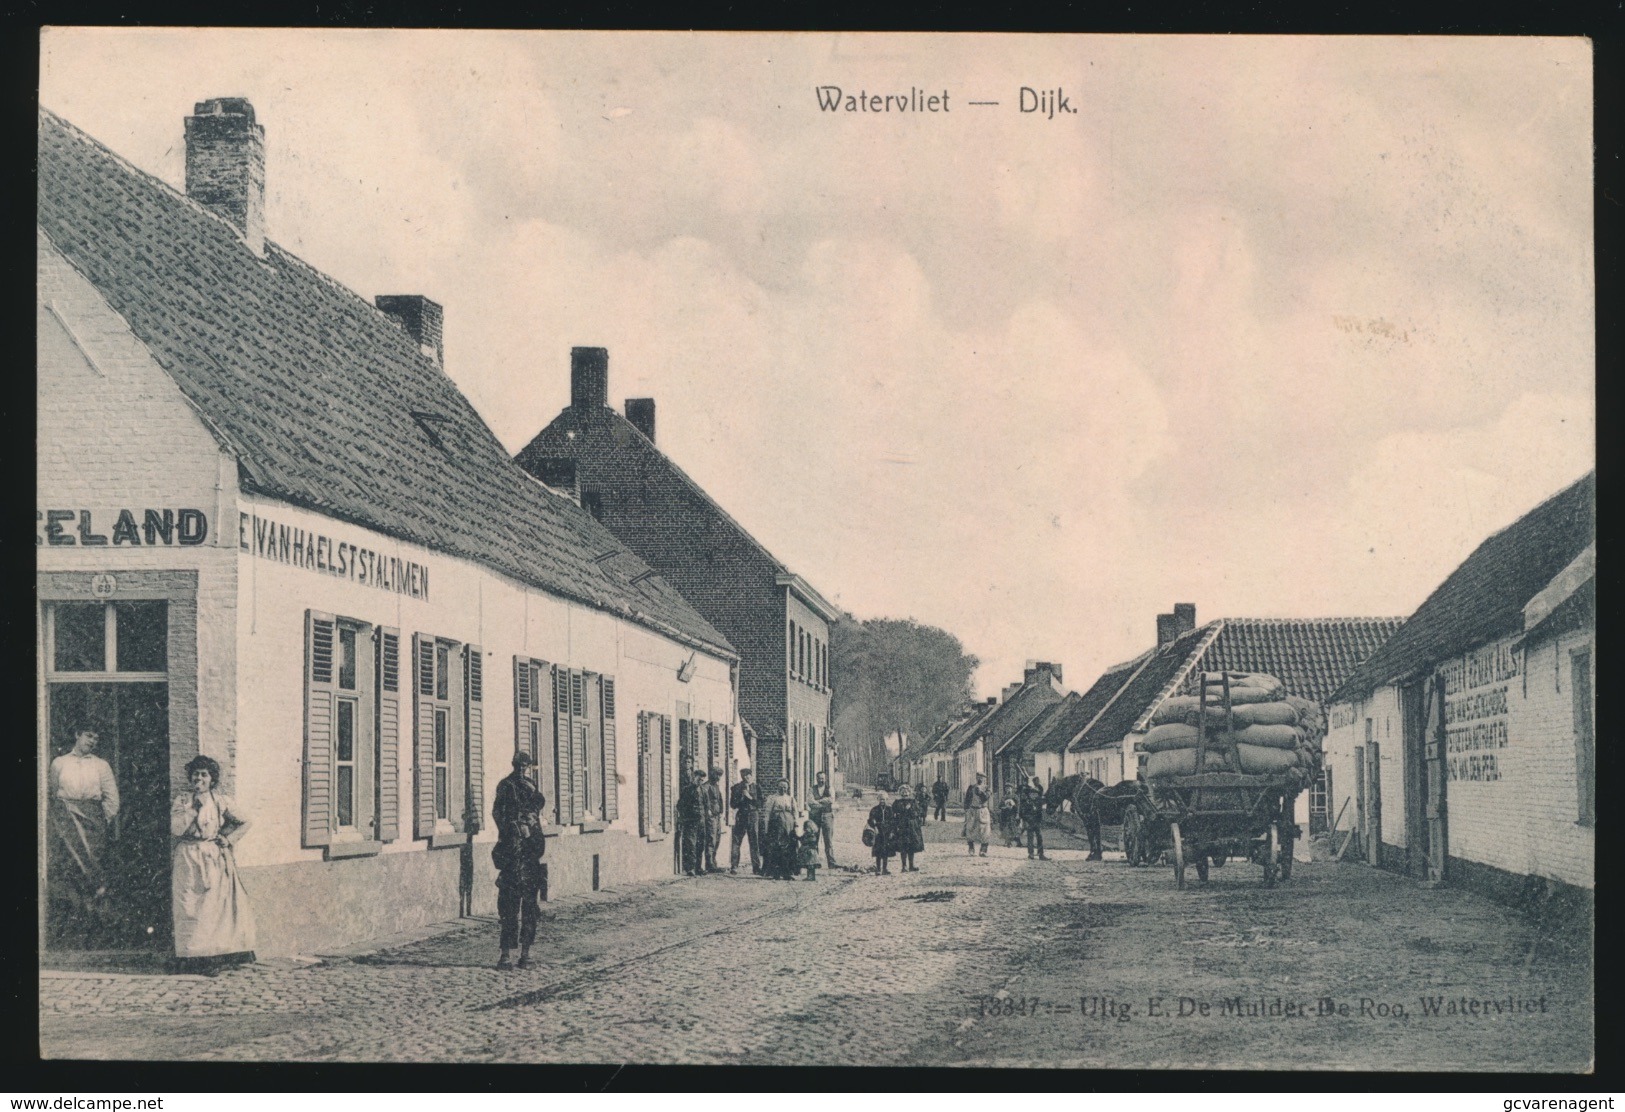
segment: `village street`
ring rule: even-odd
[[[883,878],[841,871],[788,883],[722,876],[649,885],[546,904],[534,969],[495,971],[495,921],[472,919],[426,939],[310,964],[275,961],[209,978],[49,971],[41,976],[41,1050],[43,1057],[231,1060],[910,1065],[1575,1070],[1591,1062],[1589,959],[1562,940],[1541,938],[1515,912],[1460,890],[1427,891],[1413,882],[1353,864],[1299,863],[1291,882],[1266,891],[1256,868],[1237,862],[1213,871],[1211,883],[1178,892],[1167,868],[1131,869],[1116,855],[1086,863],[1079,841],[1053,830],[1050,862],[995,845],[987,858],[966,857],[955,819],[929,825],[921,873]],[[840,814],[848,862],[860,861],[858,806]],[[1424,1014],[1423,998],[1439,1000],[1440,1015]]]

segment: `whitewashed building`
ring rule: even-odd
[[[1332,696],[1326,753],[1333,807],[1348,813],[1342,827],[1355,832],[1349,855],[1430,881],[1467,883],[1515,899],[1590,892],[1594,886],[1595,821],[1595,476],[1592,472],[1485,541]]]
[[[109,851],[114,880],[106,946],[164,945],[169,930],[169,804],[191,756],[211,755],[252,827],[236,851],[266,954],[310,953],[494,907],[489,804],[517,746],[537,756],[549,810],[548,893],[583,891],[672,873],[675,734],[701,737],[711,764],[737,770],[736,656],[728,641],[583,509],[524,475],[444,372],[440,306],[418,295],[364,300],[265,238],[263,130],[246,100],[206,100],[186,122],[186,191],[144,174],[48,111],[39,120],[37,589],[40,843],[45,846],[46,766],[84,724],[98,728],[125,798]],[[41,908],[49,872],[62,864],[41,851]],[[41,946],[53,945],[53,925],[42,909]]]

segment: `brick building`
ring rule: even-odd
[[[969,787],[976,773],[987,774],[990,788],[1000,796],[1007,787],[1019,787],[1022,769],[1019,754],[1008,754],[1002,763],[997,757],[1007,742],[1052,704],[1060,702],[1064,696],[1061,665],[1049,662],[1030,662],[1025,667],[1022,681],[1008,685],[1001,693],[997,705],[961,732],[952,743],[958,761],[960,782]]]
[[[814,587],[775,557],[655,445],[655,399],[628,399],[625,417],[608,405],[608,353],[604,348],[578,347],[571,351],[570,404],[516,455],[517,463],[539,480],[576,498],[622,542],[670,583],[739,650],[739,711],[754,733],[752,756],[760,783],[787,776],[795,798],[803,801],[817,771],[827,772],[837,787],[840,777],[831,733],[830,628],[840,615]]]
[[[672,872],[673,734],[701,736],[728,761],[737,725],[733,651],[724,636],[578,505],[541,487],[515,465],[442,368],[441,306],[418,295],[365,300],[269,241],[264,224],[264,130],[246,100],[205,100],[186,122],[186,192],[139,171],[47,110],[39,114],[37,595],[40,846],[47,845],[47,766],[83,724],[98,728],[125,800],[110,842],[113,915],[98,946],[165,945],[170,931],[168,804],[185,787],[184,764],[200,752],[220,761],[223,785],[253,823],[237,852],[264,954],[308,953],[494,907],[488,815],[493,788],[521,746],[536,756],[548,807],[547,889],[553,896]],[[41,849],[41,947],[48,951],[63,938],[44,895],[61,858]]]
[[[1531,883],[1589,892],[1594,886],[1595,821],[1595,476],[1592,472],[1482,543],[1331,697],[1327,758],[1335,807],[1347,809],[1355,840],[1349,851],[1366,861],[1435,882],[1462,880],[1503,895],[1520,896]]]

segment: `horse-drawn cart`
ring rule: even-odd
[[[1296,798],[1313,777],[1313,768],[1294,767],[1275,772],[1207,771],[1209,750],[1217,754],[1232,768],[1237,768],[1234,717],[1228,676],[1202,677],[1197,706],[1198,739],[1191,774],[1156,776],[1139,782],[1123,813],[1124,852],[1132,865],[1148,864],[1164,853],[1172,863],[1177,886],[1184,888],[1187,868],[1193,865],[1198,879],[1207,881],[1210,869],[1235,856],[1261,865],[1266,888],[1291,876],[1293,842],[1302,834],[1293,819]],[[1209,704],[1209,689],[1218,688],[1223,701]]]

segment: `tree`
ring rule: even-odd
[[[834,715],[842,765],[850,779],[872,783],[874,773],[890,765],[883,739],[895,730],[906,735],[911,745],[929,736],[972,698],[971,677],[980,661],[965,652],[958,638],[944,630],[908,619],[872,619],[860,622],[848,615],[839,619],[831,630],[830,659]]]

